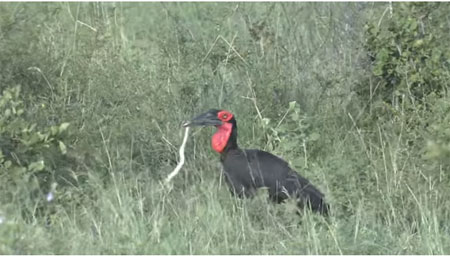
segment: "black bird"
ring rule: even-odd
[[[255,193],[258,188],[264,187],[268,188],[269,196],[270,200],[279,203],[283,202],[290,197],[296,198],[298,207],[302,208],[305,206],[309,207],[314,211],[327,215],[329,211],[329,206],[324,200],[324,195],[306,179],[290,168],[287,162],[272,154],[264,151],[253,149],[244,150],[239,148],[237,141],[237,124],[233,114],[225,110],[220,110],[212,109],[184,124],[184,126],[216,126],[217,130],[212,137],[212,148],[220,154],[220,159],[223,166],[226,179],[232,193],[240,198],[247,197],[251,198]]]

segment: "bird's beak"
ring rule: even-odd
[[[201,114],[198,116],[187,122],[183,124],[183,127],[194,126],[211,126],[222,125],[222,121],[221,120],[217,118],[216,114],[210,112],[206,112],[206,113]]]

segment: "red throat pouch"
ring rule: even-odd
[[[230,123],[223,123],[222,125],[217,127],[217,131],[216,132],[212,137],[211,143],[212,147],[216,152],[221,153],[222,153],[226,146],[231,135],[232,129],[232,124]]]

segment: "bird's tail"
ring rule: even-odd
[[[289,195],[298,199],[298,203],[297,203],[300,208],[309,207],[314,211],[318,212],[324,215],[328,215],[330,209],[329,205],[325,202],[323,194],[307,180],[301,176],[296,172],[292,170],[289,174],[285,182],[284,187]]]

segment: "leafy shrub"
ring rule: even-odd
[[[0,96],[0,171],[4,190],[2,200],[10,201],[18,190],[25,190],[35,195],[37,191],[49,192],[53,179],[54,170],[55,166],[52,163],[52,157],[58,157],[67,154],[67,148],[64,142],[63,142],[69,123],[62,123],[58,125],[39,129],[36,124],[30,122],[23,117],[25,111],[23,101],[19,98],[20,94],[20,86],[5,89]],[[27,193],[23,193],[24,198],[31,195]]]
[[[450,53],[446,42],[450,39],[446,30],[446,26],[440,22],[442,17],[448,14],[448,5],[437,3],[394,3],[392,7],[392,14],[390,18],[385,17],[366,25],[366,38],[365,47],[372,62],[372,74],[375,78],[375,85],[370,88],[364,86],[360,92],[368,100],[371,95],[376,95],[375,99],[380,99],[394,106],[401,100],[403,94],[413,101],[421,101],[427,95],[433,92],[439,94],[447,91],[448,87],[450,60]]]
[[[314,132],[312,123],[313,121],[308,115],[301,111],[300,107],[295,101],[289,102],[289,107],[279,121],[275,121],[268,118],[262,118],[262,125],[266,132],[266,148],[270,151],[284,155],[288,159],[292,159],[292,165],[296,168],[303,168],[308,166],[308,157],[315,148],[313,143],[320,139],[320,133]]]
[[[434,114],[427,120],[430,122],[427,128],[428,136],[425,158],[435,160],[448,165],[450,164],[450,129],[449,125],[450,121],[450,103],[448,98],[444,98],[440,99],[437,99],[433,106]]]

